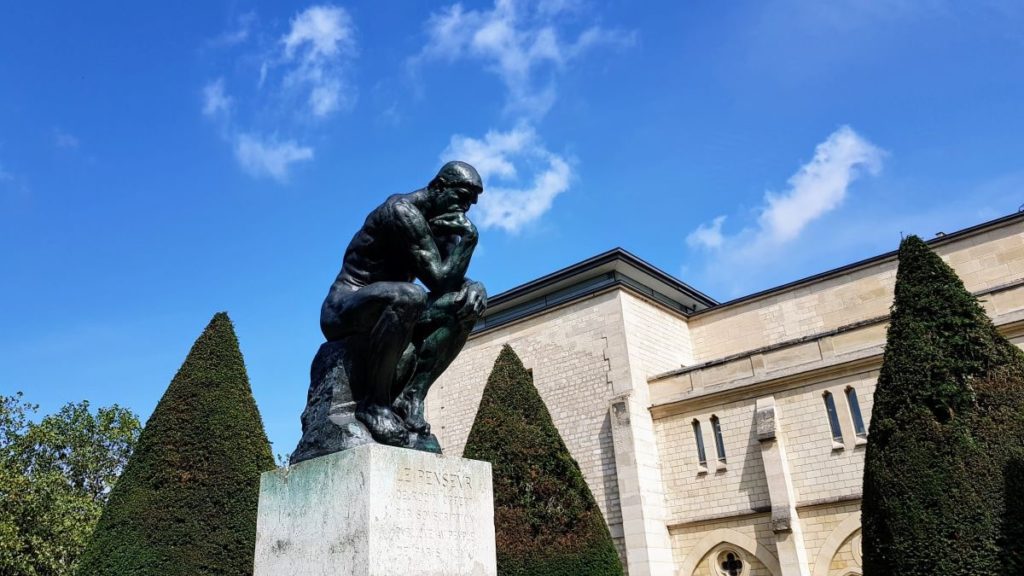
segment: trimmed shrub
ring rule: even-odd
[[[112,490],[110,498],[81,563],[79,574],[90,576],[155,576],[244,575],[252,573],[260,473],[275,467],[270,448],[250,387],[234,328],[226,313],[217,313],[199,337],[147,423],[125,471]]]
[[[489,378],[462,457],[491,462],[493,470],[498,571],[499,576],[587,576],[622,575],[623,569],[606,524],[577,464],[568,451],[527,371],[511,347],[505,345],[499,355]]]
[[[978,575],[1006,565],[1001,546],[1008,551],[1000,534],[1006,513],[1003,471],[1022,444],[1024,356],[1019,350],[999,335],[975,297],[968,292],[954,272],[917,237],[911,236],[901,242],[895,292],[884,358],[875,392],[865,466],[862,512],[864,570],[873,576]]]

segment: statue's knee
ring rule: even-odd
[[[421,312],[426,308],[428,297],[426,291],[421,287],[415,284],[410,283],[396,285],[394,296],[394,304],[403,310],[416,314]]]

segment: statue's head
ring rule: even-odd
[[[438,214],[442,214],[468,211],[471,205],[477,203],[478,197],[483,191],[482,179],[476,169],[468,163],[457,161],[452,161],[445,164],[429,184],[428,189],[433,199],[434,211]]]

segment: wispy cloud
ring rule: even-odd
[[[257,21],[257,14],[253,11],[249,11],[237,17],[233,28],[226,31],[215,38],[209,41],[210,45],[216,47],[228,47],[244,43],[248,40]]]
[[[208,83],[203,89],[203,114],[207,116],[212,116],[229,113],[232,102],[231,98],[226,94],[224,78],[222,77]]]
[[[806,238],[806,232],[813,223],[840,208],[850,195],[851,184],[864,175],[876,175],[880,172],[886,153],[848,126],[842,126],[816,146],[813,157],[789,177],[786,188],[780,192],[766,191],[761,205],[755,209],[756,220],[732,233],[722,231],[728,219],[721,215],[693,230],[686,238],[687,245],[698,250],[690,255],[693,259],[704,258],[704,267],[696,276],[711,287],[725,288],[729,296],[736,296],[750,288],[751,279],[771,277],[782,268],[792,267],[801,256],[814,251],[823,239]],[[854,205],[851,209],[862,212],[865,207]],[[827,243],[839,243],[835,238],[829,238]]]
[[[280,40],[283,45],[283,60],[293,67],[285,74],[284,83],[286,87],[308,91],[308,106],[315,117],[321,118],[350,103],[355,98],[352,89],[344,90],[345,63],[356,53],[355,30],[350,16],[342,7],[324,5],[310,7],[293,18],[289,32]]]
[[[467,10],[460,4],[454,4],[432,15],[426,25],[428,41],[418,56],[413,59],[414,64],[427,60],[442,60],[450,62],[462,59],[473,59],[483,62],[487,68],[498,76],[507,88],[507,108],[512,112],[538,117],[543,116],[556,100],[556,89],[553,74],[594,47],[602,45],[623,47],[634,44],[635,33],[593,25],[576,34],[568,34],[559,26],[561,17],[578,11],[579,3],[560,1],[497,0],[491,10]],[[544,79],[537,78],[546,72]]]
[[[580,22],[587,14],[583,0],[496,0],[491,9],[467,10],[458,2],[431,15],[425,25],[427,41],[419,53],[409,61],[414,69],[429,62],[477,61],[502,81],[506,95],[505,114],[515,114],[514,128],[504,131],[491,129],[481,139],[455,134],[442,154],[442,160],[460,159],[476,166],[485,180],[485,193],[481,196],[479,211],[482,226],[500,228],[514,234],[550,210],[556,197],[568,190],[573,178],[573,168],[565,158],[548,150],[541,142],[535,128],[557,100],[557,76],[596,46],[624,47],[634,44],[635,33]]]
[[[712,249],[723,248],[753,250],[779,246],[796,239],[808,224],[840,206],[846,197],[850,184],[864,173],[874,175],[880,171],[885,154],[882,150],[863,138],[848,126],[842,126],[817,145],[813,158],[788,179],[788,188],[780,193],[766,192],[756,227],[745,229],[732,237],[725,237],[721,231],[725,216],[718,216],[710,225],[703,224],[686,237],[689,245]],[[741,242],[743,246],[735,246],[735,242]]]
[[[242,168],[251,175],[257,177],[268,176],[280,182],[287,182],[289,169],[293,163],[312,160],[314,156],[313,148],[297,144],[294,140],[278,141],[273,138],[265,138],[252,134],[243,133],[237,135],[235,139],[235,156]]]
[[[702,224],[687,237],[687,243],[692,246],[697,246],[714,249],[720,247],[724,241],[724,237],[721,231],[722,225],[727,217],[723,215],[715,218],[711,224]]]
[[[289,21],[286,29],[269,33],[259,33],[255,11],[242,15],[234,28],[208,43],[215,47],[239,47],[231,53],[245,52],[232,68],[248,72],[248,77],[228,79],[222,76],[210,80],[202,89],[201,111],[218,126],[221,137],[231,143],[235,158],[246,173],[255,177],[269,177],[283,183],[287,181],[290,168],[297,163],[312,160],[316,154],[312,146],[301,141],[337,111],[351,108],[355,101],[355,90],[346,80],[350,66],[357,53],[354,23],[345,8],[325,4],[312,6],[297,13]]]
[[[77,149],[80,143],[77,137],[59,128],[54,128],[54,144],[57,148],[66,149]]]
[[[572,176],[570,165],[564,158],[547,150],[539,140],[534,130],[524,123],[507,132],[489,131],[482,140],[460,135],[453,136],[449,145],[442,155],[441,161],[458,159],[468,162],[478,169],[485,181],[486,188],[479,201],[480,225],[486,228],[500,228],[512,233],[518,232],[527,224],[537,219],[550,209],[554,198],[568,189]],[[521,172],[528,172],[529,176],[524,176]]]

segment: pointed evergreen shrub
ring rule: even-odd
[[[250,387],[234,328],[226,313],[217,313],[199,337],[147,423],[125,471],[112,490],[110,498],[83,559],[79,572],[82,576],[154,576],[243,575],[252,573],[259,478],[260,473],[275,467],[270,448]]]
[[[493,470],[498,576],[588,576],[623,575],[622,566],[605,522],[575,460],[570,455],[528,373],[511,347],[505,345],[501,351],[486,385],[478,412],[462,457],[491,462]]]
[[[864,570],[873,576],[979,575],[1004,566],[1008,550],[1003,537],[1007,485],[1002,474],[1022,445],[1024,412],[1024,354],[1000,336],[977,301],[952,270],[917,237],[910,236],[901,243],[894,299],[884,357],[875,393],[865,465],[862,516]]]

